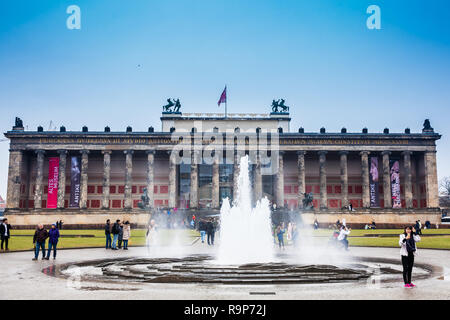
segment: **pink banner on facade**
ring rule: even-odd
[[[49,164],[48,183],[47,206],[47,208],[52,209],[57,209],[58,191],[59,169],[59,158],[57,157],[51,157],[53,158],[49,158]]]

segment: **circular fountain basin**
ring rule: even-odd
[[[343,283],[367,281],[375,277],[381,281],[402,281],[402,267],[398,261],[383,259],[364,259],[351,263],[340,265],[308,264],[292,264],[283,262],[263,263],[256,263],[237,265],[218,265],[211,256],[199,255],[180,258],[148,258],[142,257],[108,260],[99,260],[52,266],[44,269],[43,272],[49,275],[65,278],[75,278],[81,281],[88,281],[116,283],[180,283],[249,285],[272,284],[303,284],[326,283]],[[427,265],[415,265],[414,272],[414,278],[425,278],[431,276],[433,268]]]

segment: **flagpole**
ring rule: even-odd
[[[225,105],[225,118],[227,118],[227,102],[228,98],[227,85],[225,87],[226,96]]]

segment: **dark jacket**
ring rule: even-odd
[[[118,240],[122,241],[123,239],[123,226],[119,226],[119,233]]]
[[[203,221],[199,221],[198,226],[198,230],[201,231],[208,231],[206,230],[207,228],[207,224]]]
[[[117,222],[115,223],[114,224],[112,228],[112,234],[119,234],[120,232],[120,227],[118,223]]]
[[[58,242],[60,235],[59,230],[57,228],[53,229],[54,228],[50,229],[48,235],[49,233],[49,243],[51,243],[56,245]]]
[[[1,238],[5,238],[5,226],[2,222],[0,225],[0,234]],[[7,228],[6,232],[7,234],[6,238],[9,238],[10,236],[10,232],[11,226],[10,224],[6,224]]]
[[[33,237],[33,243],[37,243],[35,242],[41,243],[45,242],[48,237],[48,232],[44,228],[42,229],[37,229]]]
[[[107,235],[111,234],[111,226],[108,222],[107,225],[106,223],[104,229],[105,231],[105,235]]]
[[[206,225],[206,229],[207,233],[214,233],[215,231],[215,227],[213,223],[211,222],[207,222]]]

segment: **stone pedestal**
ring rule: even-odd
[[[392,152],[386,151],[385,150],[382,154],[383,174],[383,182],[384,204],[384,208],[392,208],[391,183],[390,182],[390,170],[389,157],[391,153]]]
[[[102,207],[103,209],[107,209],[111,206],[109,206],[110,196],[110,174],[111,166],[110,168],[111,156],[111,151],[103,151],[104,164],[103,167],[103,182],[102,187],[103,191],[102,200]]]
[[[66,175],[67,153],[67,151],[65,150],[60,150],[58,151],[59,155],[59,171],[58,192],[58,200],[57,205],[58,209],[64,209],[65,205],[65,197]]]
[[[87,150],[83,150],[81,151],[80,151],[82,155],[81,162],[81,166],[80,197],[80,208],[82,209],[86,209],[87,207],[87,203],[88,191],[87,193],[88,185],[88,157],[89,151]]]
[[[297,164],[298,174],[298,206],[299,208],[303,208],[303,202],[306,184],[305,183],[305,151],[299,151],[297,152],[298,160]]]
[[[349,205],[348,196],[348,160],[347,162],[348,151],[342,151],[338,154],[340,154],[340,175],[341,193],[342,207],[346,207]]]
[[[412,182],[411,161],[411,156],[412,152],[408,151],[402,152],[404,165],[405,178],[404,176],[405,182],[404,181],[405,192],[404,190],[405,202],[406,208],[413,208],[413,201],[412,186]]]
[[[365,151],[364,151],[360,153],[361,157],[362,179],[362,197],[363,207],[366,208],[370,208],[370,196],[369,175],[369,169],[368,158],[369,152]]]
[[[128,150],[124,152],[126,156],[125,165],[125,176],[124,205],[124,209],[128,209],[128,210],[132,208],[132,170],[133,166],[132,161],[133,152],[132,150]]]
[[[43,190],[42,186],[43,180],[43,172],[45,152],[42,150],[38,150],[36,151],[37,157],[37,166],[36,179],[35,188],[34,201],[34,205],[35,209],[41,209],[42,207],[42,196]]]
[[[319,151],[319,167],[320,195],[320,209],[326,209],[327,207],[327,185],[326,164],[326,156],[327,152],[325,151]]]
[[[23,151],[10,151],[9,158],[8,177],[7,200],[6,198],[7,209],[18,209],[20,204],[20,197],[21,175],[21,168],[23,161]]]

